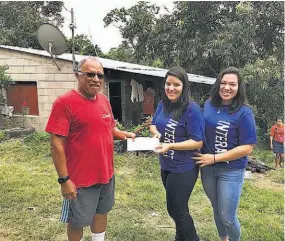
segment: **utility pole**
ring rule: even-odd
[[[72,34],[72,54],[73,68],[73,72],[76,72],[77,70],[77,65],[75,59],[75,46],[74,31],[75,26],[74,23],[74,15],[73,8],[71,8],[71,22],[69,26],[70,30],[71,28]]]

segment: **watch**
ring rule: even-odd
[[[62,184],[63,183],[70,179],[69,176],[64,176],[66,177],[59,177],[58,179],[58,183]]]

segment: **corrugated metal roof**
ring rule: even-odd
[[[104,58],[96,57],[102,64],[105,68],[116,70],[133,73],[151,76],[163,77],[166,75],[167,69],[156,68],[148,66],[146,66],[130,63],[119,61]],[[0,48],[24,52],[27,53],[39,55],[49,57],[51,57],[50,54],[43,50],[38,50],[34,49],[17,47],[11,46],[0,45]],[[215,78],[212,78],[199,75],[189,74],[188,72],[188,75],[189,81],[199,83],[209,84],[213,84],[215,82]],[[56,57],[59,59],[68,60],[68,61],[72,61],[72,54],[68,53],[65,53]],[[81,55],[75,55],[75,58],[78,62],[88,56]]]

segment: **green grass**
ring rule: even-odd
[[[49,153],[49,144],[45,134],[37,133],[31,137],[20,140],[11,140],[0,143],[0,240],[14,241],[36,241],[40,240],[51,241],[66,241],[65,226],[58,221],[62,199],[59,186],[56,180],[56,174]],[[174,224],[167,214],[165,202],[165,194],[160,178],[159,164],[155,155],[148,156],[143,154],[137,156],[131,153],[116,155],[116,203],[108,218],[107,241],[170,241],[174,234]],[[284,225],[283,216],[284,211],[283,204],[284,195],[283,186],[279,181],[283,179],[283,170],[272,171],[265,175],[254,174],[254,180],[246,180],[238,212],[242,230],[242,241],[279,241],[284,240],[283,229]],[[212,241],[219,240],[213,220],[212,211],[210,204],[204,193],[201,183],[199,178],[189,202],[190,209],[202,241]],[[89,229],[85,228],[85,240],[91,240]],[[273,163],[273,156],[268,154],[268,164]],[[255,151],[258,156],[267,154],[261,151]],[[30,206],[36,208],[31,210]]]

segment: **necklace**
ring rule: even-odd
[[[218,114],[222,111],[227,108],[227,106],[223,106],[225,107],[219,109],[217,108],[218,109],[217,112]]]

